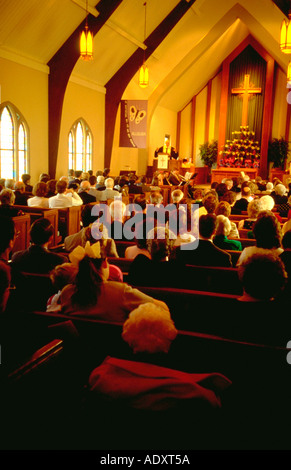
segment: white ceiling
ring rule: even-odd
[[[142,91],[137,84],[137,76],[133,77],[123,96],[129,98],[149,99],[152,103],[161,105],[174,111],[180,110],[190,101],[191,97],[205,86],[208,80],[216,74],[222,62],[240,42],[250,34],[270,53],[283,69],[287,69],[289,57],[280,52],[279,45],[279,32],[283,14],[271,0],[197,0],[194,4],[147,61],[150,71],[150,86]],[[45,66],[64,42],[84,19],[86,15],[86,11],[72,0],[0,0],[0,56],[23,60],[28,60],[40,66]],[[144,0],[123,0],[109,20],[94,37],[94,59],[91,63],[78,60],[73,71],[73,77],[86,80],[102,88],[144,40]],[[148,36],[180,1],[178,0],[147,0],[147,22],[146,35]],[[89,7],[95,7],[98,0],[88,0]],[[81,3],[86,4],[84,0],[77,0]]]

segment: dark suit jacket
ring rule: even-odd
[[[201,266],[232,267],[231,255],[230,254],[214,245],[211,241],[199,239],[198,245],[195,249],[195,242],[189,244],[189,248],[193,247],[193,249],[185,250],[186,249],[181,250],[180,247],[176,250],[176,258],[179,263],[185,264]]]
[[[83,202],[83,204],[88,204],[94,202],[96,202],[96,197],[90,194],[85,191],[82,191],[78,193],[81,198]]]
[[[233,206],[231,212],[233,214],[239,214],[243,211],[247,211],[248,203],[247,199],[242,197],[243,198],[238,199]]]
[[[170,173],[168,180],[169,181],[171,185],[180,185],[181,181],[174,175],[176,174]]]
[[[11,217],[15,217],[23,214],[23,212],[17,208],[7,204],[1,204],[0,207],[0,215],[2,216]]]
[[[142,254],[140,254],[135,257],[130,266],[129,270],[129,274],[128,281],[131,285],[140,286],[167,287],[176,286],[177,273],[176,268],[176,261],[154,261]]]
[[[14,204],[17,205],[27,205],[27,201],[30,196],[29,194],[20,192],[21,191],[15,190],[14,192],[15,196],[15,200]]]
[[[175,151],[174,147],[171,147],[171,153],[169,155],[170,158],[173,159],[177,159],[179,155],[178,156],[178,152]],[[159,153],[163,153],[163,146],[159,148],[155,151],[155,157],[157,157]]]
[[[19,272],[39,273],[41,274],[48,273],[56,266],[63,263],[68,262],[68,258],[66,256],[46,250],[40,246],[34,245],[30,245],[26,250],[20,251],[13,254],[11,263],[12,273]]]

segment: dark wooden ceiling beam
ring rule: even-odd
[[[144,51],[142,48],[138,48],[116,73],[106,84],[105,111],[105,167],[110,168],[111,156],[116,118],[119,104],[125,89],[128,84],[143,63]],[[148,47],[145,51],[145,59],[148,59],[151,55],[195,2],[195,0],[181,0],[163,21],[159,25],[146,39],[143,43]]]
[[[288,17],[288,13],[290,8],[290,0],[273,0],[273,4],[274,2],[276,5],[282,12],[286,17]]]
[[[48,135],[49,145],[48,156],[49,160],[48,164],[50,177],[55,178],[57,162],[61,120],[64,97],[68,81],[75,65],[80,56],[79,45],[80,35],[85,25],[85,19],[50,60],[47,65],[50,67],[49,80],[49,104],[49,128]],[[99,13],[97,18],[90,14],[88,16],[88,26],[94,37],[123,0],[101,0],[96,6]]]

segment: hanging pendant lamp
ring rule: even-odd
[[[139,86],[142,88],[146,88],[149,84],[149,71],[147,66],[145,62],[145,50],[144,48],[143,63],[141,67],[140,66],[139,75]],[[144,42],[146,38],[146,5],[147,3],[145,1],[144,5],[145,9],[145,13],[144,32]]]
[[[280,48],[283,53],[287,54],[291,54],[291,8],[289,8],[288,19],[288,20],[285,19],[282,21],[280,33]]]
[[[83,60],[88,61],[93,59],[93,35],[90,31],[88,27],[87,19],[88,15],[88,0],[86,2],[86,18],[85,27],[81,34],[80,41],[80,56]]]

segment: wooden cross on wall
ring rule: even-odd
[[[242,120],[242,126],[247,126],[248,108],[249,95],[256,94],[263,92],[261,88],[250,87],[250,75],[246,74],[244,78],[244,82],[243,87],[237,88],[232,88],[231,92],[234,94],[242,94],[243,96]]]

